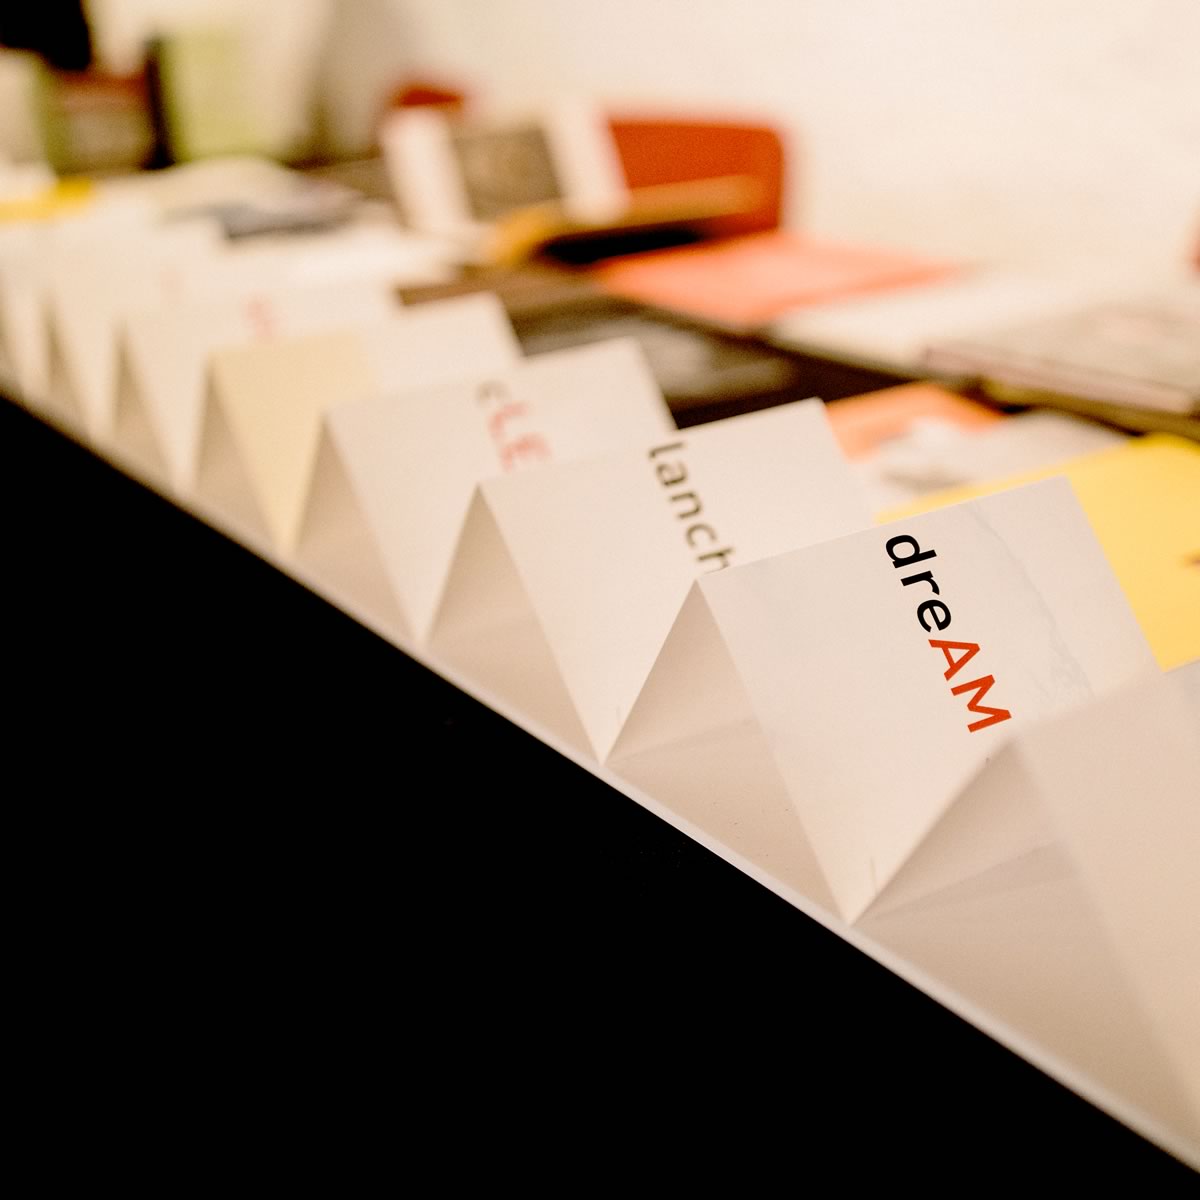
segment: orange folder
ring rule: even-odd
[[[790,309],[946,277],[960,270],[957,266],[892,251],[819,242],[797,234],[770,232],[612,260],[596,269],[599,285],[615,294],[740,328],[768,322]]]
[[[838,400],[825,406],[834,435],[846,456],[853,460],[867,457],[885,443],[906,433],[916,421],[934,419],[964,430],[983,428],[1005,419],[1001,412],[934,384],[912,383]]]

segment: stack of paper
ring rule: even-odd
[[[965,336],[1015,321],[1028,322],[1051,316],[1113,290],[1112,278],[1042,276],[996,269],[981,269],[874,294],[830,298],[829,302],[801,307],[776,315],[766,333],[777,344],[855,363],[911,375],[925,374],[931,368],[925,357],[932,342]]]
[[[1118,422],[1131,421],[1130,428],[1155,429],[1200,437],[1200,282],[1182,282],[1153,294],[1108,300],[1041,320],[983,330],[969,336],[945,338],[930,344],[925,360],[931,369],[951,374],[978,377],[999,396],[1019,400],[1026,392],[1036,401]]]
[[[401,311],[369,270],[301,284],[286,271],[219,283],[221,250],[200,227],[120,232],[94,225],[58,235],[79,252],[74,280],[65,253],[40,275],[17,237],[0,249],[1,344],[29,405],[306,584],[1174,1152],[1200,1161],[1200,1063],[1194,1018],[1200,972],[1194,864],[1200,854],[1200,536],[1197,452],[1173,441],[1147,441],[1077,460],[1061,475],[876,525],[818,399],[678,431],[635,346],[619,341],[522,359],[500,305],[486,296]],[[1154,509],[1155,517],[1122,524],[1118,513]]]
[[[1048,320],[1022,324],[968,338],[940,341],[929,349],[929,364],[953,373],[981,375],[1020,386],[1078,395],[1083,398],[1182,413],[1200,412],[1200,284],[1184,285],[1157,296],[1095,305]]]

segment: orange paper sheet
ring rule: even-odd
[[[934,419],[964,430],[983,428],[1003,419],[1000,412],[934,384],[912,383],[839,400],[826,407],[834,434],[846,456],[853,460],[867,457],[882,444],[907,432],[918,419]]]
[[[848,296],[926,282],[954,274],[959,267],[898,252],[817,242],[795,234],[772,232],[618,259],[599,267],[596,279],[606,290],[629,298],[735,326],[751,326],[765,323],[794,308],[837,300]]]

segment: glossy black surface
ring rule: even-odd
[[[626,1186],[696,1173],[743,1193],[760,1188],[762,1169],[783,1170],[786,1186],[826,1193],[873,1177],[970,1193],[1003,1179],[1079,1185],[1127,1178],[1145,1186],[1193,1182],[1191,1172],[915,991],[727,865],[398,652],[277,572],[6,402],[0,404],[0,467],[7,513],[7,776],[19,901],[10,977],[81,1055],[111,1046],[125,1071],[162,1070],[168,1092],[193,1075],[213,1079],[221,1119],[248,1124],[320,1115],[374,1143],[403,1145],[397,1175],[433,1157],[451,1180],[469,1165],[498,1181],[548,1177],[567,1190],[617,1168]]]

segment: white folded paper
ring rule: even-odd
[[[53,277],[70,271],[72,263],[104,253],[104,247],[116,244],[128,246],[130,237],[157,224],[152,212],[145,205],[98,202],[77,213],[51,220],[33,221],[4,227],[0,251],[0,360],[6,364],[4,369],[26,403],[47,415],[50,372],[49,290]],[[132,255],[141,258],[140,246],[134,245]]]
[[[1069,1063],[1109,1091],[1116,1112],[1139,1109],[1157,1122],[1156,1137],[1182,1150],[1200,1140],[1200,943],[1196,935],[1197,872],[1200,847],[1200,695],[1188,697],[1179,674],[1153,676],[1019,733],[960,799],[860,923],[861,929],[995,1018],[1021,1031],[1025,1041],[1057,1061]],[[1040,824],[1045,834],[1041,847],[1021,853],[1010,832],[1019,822]],[[962,874],[963,852],[973,850],[976,870]],[[947,860],[961,869],[946,874]]]
[[[432,643],[440,655],[512,702],[554,735],[603,759],[611,748],[694,579],[710,572],[861,528],[869,521],[819,401],[808,401],[675,433],[598,459],[485,482],[473,499],[434,628]]]
[[[406,637],[421,642],[428,636],[474,490],[482,480],[551,464],[561,464],[655,437],[666,442],[675,425],[636,343],[623,339],[536,356],[507,370],[472,375],[469,379],[339,407],[328,413],[329,443],[313,491],[300,555],[304,561],[323,565],[323,575],[342,580],[352,554],[362,571],[369,556],[377,560],[398,606]],[[328,556],[341,546],[342,569],[334,569]]]
[[[925,990],[1180,1156],[1200,1162],[1200,943],[1195,935],[1200,817],[1200,663],[1161,678],[1065,480],[1051,481],[871,529],[816,401],[676,432],[640,358],[624,343],[563,352],[524,362],[495,300],[452,301],[377,320],[376,291],[290,288],[267,307],[221,308],[216,325],[168,335],[172,319],[131,321],[114,414],[122,463],[141,440],[190,485],[180,499],[216,523],[784,895]],[[37,378],[45,294],[6,287],[41,270],[13,237],[0,255],[0,336],[6,369]],[[289,336],[323,326],[332,309],[355,328]],[[102,410],[79,402],[76,420]],[[429,653],[412,649],[432,629]]]
[[[151,330],[141,341],[164,340],[159,359],[166,358],[168,341],[178,344],[188,367],[201,346],[213,347],[216,334],[231,335],[230,322],[248,319],[257,335],[361,324],[386,314],[398,305],[393,289],[397,281],[437,277],[427,242],[416,246],[400,232],[383,228],[353,229],[319,237],[270,241],[242,248],[229,249],[212,221],[195,220],[148,228],[120,229],[105,236],[75,237],[52,257],[44,293],[49,332],[49,367],[39,372],[37,350],[26,351],[25,374],[37,387],[44,376],[54,415],[105,443],[113,433],[122,334],[127,315],[150,311]],[[318,321],[305,316],[318,310],[303,298],[318,288],[341,296]],[[6,320],[28,344],[29,299]],[[188,306],[212,301],[207,310]],[[232,309],[223,318],[219,315],[225,303]],[[37,294],[23,287],[26,298]]]
[[[406,387],[417,389],[473,373],[507,369],[519,353],[506,317],[494,297],[481,296],[426,305],[354,329],[274,339],[216,351],[210,362],[210,389],[204,414],[196,478],[197,494],[233,519],[250,538],[265,539],[286,554],[294,549],[318,454],[326,414],[342,405]]]
[[[68,426],[83,430],[101,445],[111,437],[114,416],[118,363],[117,346],[122,317],[136,308],[180,302],[187,296],[189,276],[203,270],[202,263],[221,251],[220,233],[214,222],[197,220],[107,237],[64,249],[52,259],[46,294],[46,312],[49,325],[49,374],[46,397],[51,413]]]
[[[383,321],[397,309],[388,289],[375,282],[302,288],[250,287],[215,300],[187,302],[135,311],[126,318],[120,340],[114,445],[156,478],[164,478],[175,491],[186,494],[193,486],[210,358],[219,349]]]
[[[1047,728],[1036,730],[1023,749],[1061,838],[1137,993],[1189,1099],[1194,1131],[1200,1132],[1200,944],[1197,923],[1200,899],[1200,705],[1185,696],[1182,685],[1169,677],[1150,681]]]
[[[1017,729],[1067,710],[1157,667],[1068,483],[1060,478],[955,506],[705,578],[693,589],[632,713],[614,757],[635,778],[647,767],[618,760],[686,740],[728,740],[769,799],[774,847],[789,845],[792,862],[773,865],[790,884],[851,920],[864,912]],[[940,862],[938,885],[1046,841],[1045,823],[1008,810],[989,815],[993,832]],[[713,793],[711,779],[690,773],[682,760],[669,787],[695,820],[697,806],[749,856],[768,849],[744,823],[740,792]]]

